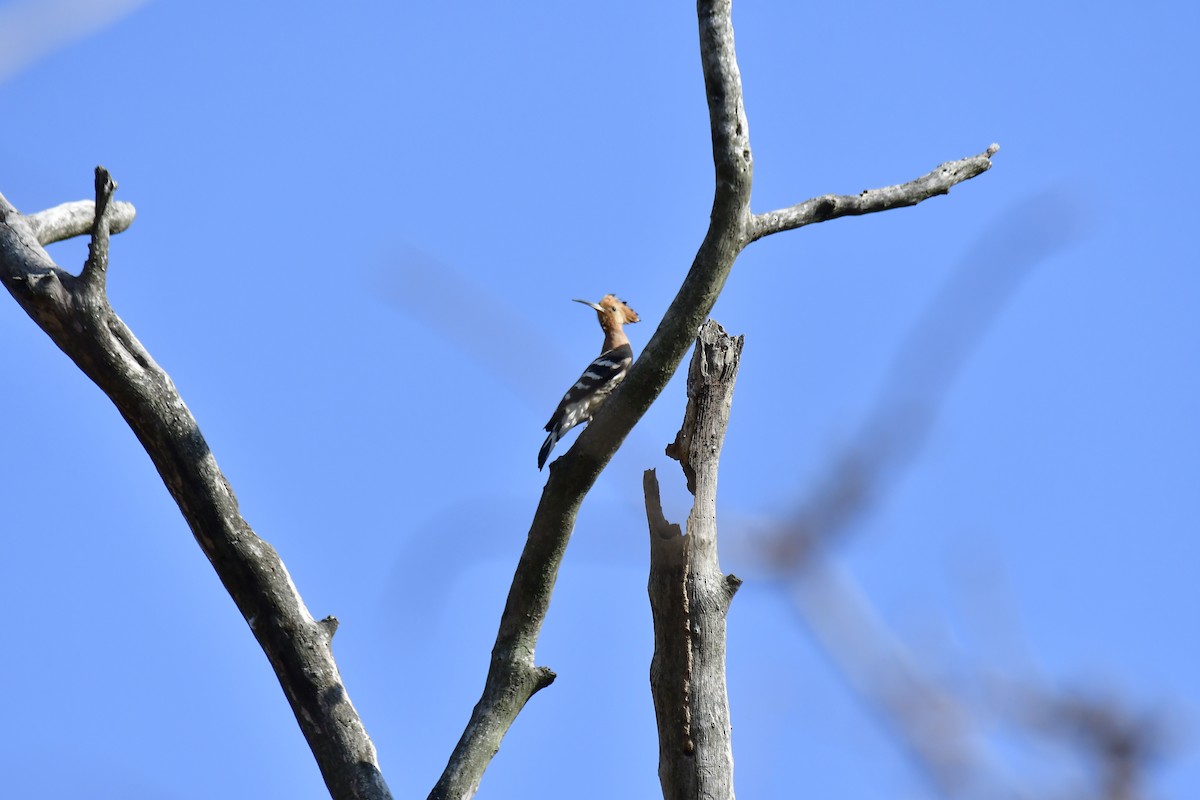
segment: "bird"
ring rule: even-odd
[[[577,299],[573,300],[595,309],[604,337],[601,355],[593,361],[563,397],[544,429],[549,432],[538,454],[538,470],[542,469],[552,449],[567,431],[581,423],[589,421],[612,392],[624,379],[633,360],[633,352],[628,338],[623,329],[624,324],[639,323],[639,316],[623,301],[613,294],[607,294],[597,303]]]

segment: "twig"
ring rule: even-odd
[[[87,288],[87,292],[97,301],[106,302],[103,297],[109,256],[109,244],[111,221],[111,201],[117,185],[107,170],[101,166],[95,168],[95,212],[91,232],[91,241],[89,245],[89,254],[80,276],[80,282]]]
[[[903,184],[865,191],[857,195],[823,195],[786,208],[754,215],[751,226],[751,241],[765,236],[840,217],[861,215],[914,205],[932,197],[945,194],[955,185],[980,175],[992,167],[991,157],[1000,150],[998,144],[991,144],[983,154],[943,164],[926,175]]]

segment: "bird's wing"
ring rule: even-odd
[[[604,387],[611,384],[628,369],[632,361],[632,350],[630,345],[624,344],[603,353],[589,365],[572,387],[566,392],[545,428],[548,432],[555,428],[566,409],[593,394],[603,391]]]

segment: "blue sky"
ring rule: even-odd
[[[478,696],[507,587],[545,476],[534,468],[544,420],[601,342],[593,316],[569,299],[618,292],[645,320],[629,330],[636,351],[649,337],[700,244],[712,198],[711,154],[692,6],[532,4],[264,4],[122,2],[114,19],[85,26],[69,2],[56,11],[73,37],[37,40],[24,3],[0,4],[0,51],[38,40],[42,54],[0,63],[0,190],[24,212],[90,196],[94,165],[109,167],[139,219],[114,241],[108,289],[115,308],[180,388],[256,530],[280,551],[312,613],[341,618],[334,651],[396,797],[423,796],[434,783]],[[1175,735],[1150,787],[1159,798],[1200,795],[1200,630],[1198,291],[1193,222],[1197,10],[1189,5],[999,4],[735,4],[734,19],[755,160],[754,211],[904,181],[999,142],[992,171],[916,208],[819,225],[754,244],[740,259],[712,316],[747,340],[720,477],[723,567],[747,579],[730,612],[729,675],[738,791],[744,796],[929,797],[928,787],[815,643],[787,592],[762,569],[750,536],[785,520],[874,408],[899,347],[949,276],[984,265],[1036,261],[969,353],[920,449],[831,554],[930,673],[967,686],[987,679],[1116,697],[1131,709],[1161,712]],[[101,394],[10,301],[0,313],[0,419],[6,420],[0,476],[7,563],[0,590],[9,630],[0,672],[9,696],[0,757],[13,796],[157,798],[326,797],[321,779],[267,663],[128,428]],[[654,797],[658,792],[648,674],[647,533],[640,500],[641,470],[658,467],[668,517],[682,522],[688,506],[681,475],[661,453],[683,415],[683,382],[676,379],[643,420],[584,504],[537,654],[560,678],[528,705],[484,778],[481,797]],[[1000,758],[1037,788],[1072,785],[1054,749],[1008,755]],[[82,264],[85,242],[50,248],[66,269]]]

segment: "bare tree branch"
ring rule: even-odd
[[[991,144],[984,153],[956,161],[944,163],[928,174],[903,184],[865,191],[857,195],[822,195],[787,208],[754,215],[751,226],[751,241],[765,236],[841,217],[861,215],[915,205],[934,196],[946,194],[955,185],[980,175],[991,167],[991,157],[999,151],[999,144]]]
[[[43,246],[91,232],[96,215],[96,202],[89,200],[64,203],[49,209],[25,216],[25,221],[30,225],[38,242]],[[135,207],[131,203],[115,201],[108,216],[111,234],[121,233],[130,227],[136,215]]]
[[[701,61],[709,112],[715,172],[714,200],[708,231],[678,292],[628,376],[564,456],[553,462],[516,571],[501,619],[484,689],[441,777],[429,795],[431,800],[472,797],[502,738],[530,697],[553,681],[553,672],[533,663],[537,639],[548,610],[551,594],[581,502],[624,440],[676,371],[700,326],[709,315],[740,251],[756,237],[750,206],[753,165],[739,69],[735,53],[730,0],[698,0],[697,9]]]
[[[318,622],[312,618],[275,549],[256,535],[239,513],[237,501],[189,410],[170,379],[111,308],[103,284],[108,262],[108,238],[117,208],[108,202],[115,185],[106,171],[97,168],[97,215],[88,262],[79,278],[58,268],[39,244],[34,226],[0,194],[0,279],[24,310],[112,401],[142,443],[200,545],[268,657],[333,796],[339,800],[386,800],[391,797],[377,764],[376,752],[347,694],[332,655],[331,640],[338,623],[332,616]],[[55,209],[34,217],[49,220],[61,217]],[[67,230],[63,225],[48,223],[44,230]]]
[[[730,337],[711,319],[701,329],[689,371],[687,405],[684,422],[667,454],[679,460],[695,498],[685,536],[662,515],[656,476],[651,469],[644,474],[645,501],[650,532],[650,573],[648,585],[656,642],[649,677],[659,730],[659,775],[665,800],[733,799],[733,762],[726,676],[726,613],[741,580],[721,572],[717,551],[716,490],[720,453],[725,436],[744,337]]]

